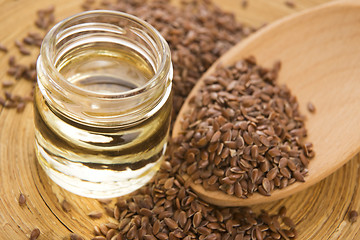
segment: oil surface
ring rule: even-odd
[[[99,93],[119,93],[134,89],[141,86],[145,85],[147,81],[155,74],[153,68],[149,62],[139,54],[134,53],[134,51],[130,51],[127,47],[111,43],[95,43],[93,44],[85,44],[66,53],[57,62],[57,67],[60,73],[70,82],[77,86],[87,90]]]

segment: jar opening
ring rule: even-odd
[[[52,84],[59,90],[95,98],[110,99],[115,99],[131,97],[142,93],[165,84],[168,77],[163,74],[169,72],[170,64],[170,51],[167,44],[156,29],[146,22],[128,14],[115,11],[101,10],[95,10],[81,13],[68,18],[60,22],[51,29],[44,39],[41,51],[41,63],[46,69]]]

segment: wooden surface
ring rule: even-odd
[[[92,235],[93,225],[106,221],[105,216],[99,220],[92,220],[85,215],[91,211],[97,209],[103,209],[97,201],[76,196],[61,189],[51,182],[44,174],[34,159],[33,140],[33,116],[31,106],[27,106],[24,112],[20,115],[13,110],[0,109],[0,239],[22,240],[28,238],[32,229],[38,227],[42,233],[39,239],[68,239],[70,232],[75,232],[89,239]],[[348,212],[353,209],[360,210],[360,190],[358,186],[360,179],[359,169],[360,159],[358,154],[346,165],[324,180],[306,190],[285,199],[266,204],[253,206],[256,211],[263,209],[277,211],[282,204],[288,208],[288,213],[295,221],[299,234],[299,239],[360,239],[359,227],[360,221],[354,224],[350,224],[347,217]],[[36,15],[35,10],[52,4],[56,5],[56,15],[58,20],[80,11],[81,1],[73,0],[59,0],[53,1],[39,0],[35,1],[25,0],[0,0],[0,42],[10,48],[10,54],[19,55],[12,42],[16,39],[22,39],[28,31],[34,29],[33,24]],[[282,0],[249,0],[249,6],[245,9],[241,8],[240,0],[215,0],[225,7],[237,12],[238,19],[256,26],[302,9],[320,4],[327,0],[299,0],[296,8],[292,9],[285,6]],[[0,82],[10,78],[6,75],[7,65],[7,56],[0,51]],[[31,85],[22,80],[9,90],[18,93],[29,93]],[[72,205],[70,213],[65,213],[61,208],[62,199],[67,199]],[[26,206],[20,207],[17,200],[21,191],[27,196]],[[28,62],[36,57],[35,51],[31,57],[18,57],[21,62]]]
[[[193,184],[194,189],[205,201],[222,206],[240,206],[257,204],[277,200],[303,190],[325,178],[342,166],[360,151],[360,114],[358,110],[360,102],[360,82],[358,78],[360,74],[360,14],[360,1],[339,1],[286,17],[267,26],[238,44],[217,61],[224,66],[232,65],[236,62],[251,55],[255,56],[260,65],[271,67],[275,61],[280,60],[282,64],[278,80],[280,84],[285,83],[297,98],[299,103],[301,113],[307,115],[306,126],[308,133],[307,142],[313,143],[316,155],[310,162],[308,169],[309,173],[305,183],[297,182],[283,189],[273,191],[271,196],[256,194],[246,199],[238,198],[220,191],[207,191],[200,185]],[[203,85],[201,81],[213,73],[216,68],[216,63],[204,75],[193,89],[179,114],[180,116],[189,111],[189,100],[198,94]],[[174,125],[173,136],[177,135],[181,127],[182,117],[178,117]],[[316,114],[311,114],[307,109],[307,105],[311,101],[316,107]]]

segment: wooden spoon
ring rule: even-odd
[[[280,199],[305,189],[326,177],[339,168],[360,151],[360,1],[348,1],[335,2],[328,4],[284,18],[260,30],[231,49],[214,64],[204,75],[196,85],[185,102],[174,125],[173,136],[177,136],[181,130],[181,124],[182,115],[189,110],[189,99],[196,94],[202,86],[203,79],[212,74],[219,63],[225,66],[231,65],[235,62],[251,55],[255,56],[260,65],[270,67],[276,60],[280,60],[282,64],[278,80],[280,84],[286,84],[299,101],[300,111],[307,116],[306,127],[308,131],[307,141],[313,142],[316,155],[310,162],[308,175],[305,183],[297,182],[281,190],[276,190],[268,197],[256,193],[247,199],[242,199],[228,195],[220,191],[207,191],[199,185],[194,184],[190,185],[196,193],[207,202],[221,206],[239,206],[257,204]],[[316,106],[316,113],[310,114],[306,107],[309,101]]]

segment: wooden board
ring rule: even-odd
[[[99,220],[93,220],[86,216],[92,210],[104,209],[98,201],[77,196],[60,188],[49,180],[36,162],[34,155],[33,142],[33,109],[29,104],[23,113],[19,114],[13,109],[0,109],[0,239],[28,239],[32,229],[38,227],[42,233],[39,239],[68,239],[70,232],[75,232],[88,239],[93,236],[93,226],[107,221],[105,216]],[[348,220],[348,212],[354,209],[360,211],[360,190],[357,185],[360,181],[359,167],[360,163],[360,158],[358,154],[349,163],[329,177],[309,189],[285,199],[267,204],[253,206],[255,210],[265,209],[270,211],[279,209],[282,204],[288,208],[288,214],[295,220],[299,234],[299,239],[360,239],[360,220],[356,223],[351,224]],[[80,11],[82,1],[74,0],[35,1],[23,0],[0,0],[0,42],[9,48],[8,55],[0,52],[0,82],[11,78],[6,75],[7,65],[7,57],[12,54],[18,56],[19,61],[25,63],[34,60],[37,54],[35,50],[30,57],[20,57],[14,44],[14,40],[23,38],[29,30],[35,29],[33,23],[36,16],[36,10],[54,4],[56,8],[56,15],[58,20]],[[221,7],[235,12],[239,20],[254,26],[259,26],[291,13],[323,3],[328,0],[297,0],[295,9],[287,7],[282,0],[248,0],[248,8],[242,9],[240,0],[216,0]],[[9,90],[15,93],[28,93],[32,85],[21,79]],[[68,214],[62,210],[61,204],[64,198],[72,204],[71,210]],[[20,192],[24,193],[28,199],[25,206],[19,206],[18,199]],[[3,89],[0,90],[2,96]]]

